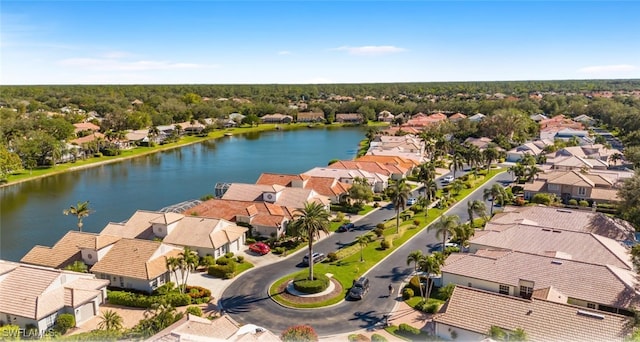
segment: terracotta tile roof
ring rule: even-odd
[[[392,126],[380,131],[384,134],[390,135],[394,135],[398,132],[400,131],[405,132],[411,134],[418,134],[422,132],[423,130],[422,128],[407,126]]]
[[[188,216],[183,218],[163,240],[164,243],[185,246],[208,248],[216,249],[226,244],[236,241],[248,231],[248,228],[243,227],[239,227],[228,221],[221,219],[216,219],[201,217]]]
[[[77,133],[81,131],[96,131],[96,132],[100,130],[100,126],[94,124],[89,122],[84,122],[82,123],[76,123],[72,125],[75,127],[75,133]]]
[[[199,216],[224,219],[231,222],[237,222],[236,216],[251,216],[251,224],[259,224],[265,226],[276,227],[291,219],[294,209],[281,206],[274,204],[262,202],[240,201],[217,199],[212,199],[203,202],[196,206],[185,211],[185,215],[190,215],[194,214]]]
[[[564,230],[580,232],[592,233],[620,241],[627,240],[632,240],[635,232],[633,227],[628,222],[612,218],[600,213],[590,211],[541,206],[505,206],[503,212],[495,214],[491,220],[487,223],[486,230],[497,230],[497,226],[508,226],[519,223],[525,224],[531,226],[536,226]]]
[[[181,252],[180,248],[169,246],[156,241],[152,241],[136,239],[123,238],[114,244],[107,254],[90,269],[94,273],[101,273],[145,280],[151,280],[167,272],[166,263],[166,258],[176,256]]]
[[[292,181],[302,181],[309,178],[302,175],[290,174],[263,173],[262,172],[255,184],[264,185],[272,185],[276,184],[287,187],[290,186]]]
[[[575,306],[537,299],[529,300],[498,294],[461,286],[456,286],[450,299],[442,310],[434,319],[436,323],[442,323],[480,334],[486,334],[493,325],[512,331],[518,328],[525,330],[529,341],[573,341],[577,342],[590,341],[622,341],[624,336],[628,333],[626,329],[627,317],[599,311],[595,312]]]
[[[565,255],[570,259],[602,265],[610,265],[627,269],[633,269],[628,252],[619,242],[596,234],[534,226],[523,224],[503,225],[499,231],[485,229],[486,234],[476,235],[470,242],[470,250],[498,248],[524,252],[541,255],[558,255],[558,253]]]
[[[379,162],[385,164],[395,164],[407,169],[412,169],[419,166],[421,164],[412,159],[404,158],[397,156],[387,156],[365,155],[355,159],[355,161],[368,161]]]
[[[86,136],[69,141],[70,143],[74,144],[81,145],[85,143],[91,142],[98,139],[104,139],[104,134],[97,132],[92,133],[94,134],[90,134]]]
[[[63,268],[71,264],[76,261],[82,261],[80,248],[94,246],[105,246],[114,242],[119,237],[107,236],[101,237],[97,234],[93,233],[73,231],[68,231],[53,247],[37,246],[33,247],[20,261],[25,263],[50,267],[57,268]]]
[[[119,236],[125,238],[153,239],[154,235],[152,229],[151,221],[162,217],[166,213],[141,210],[137,210],[125,223],[109,223],[100,233],[100,235],[108,235]]]
[[[389,177],[383,174],[369,172],[365,170],[355,169],[346,169],[326,167],[326,168],[321,167],[317,167],[307,171],[303,174],[315,177],[328,177],[338,179],[353,179],[357,177],[366,179],[370,184],[374,184],[374,182],[387,182]]]
[[[458,120],[465,119],[467,116],[461,113],[456,113],[449,117],[449,120],[454,121]]]
[[[637,307],[640,302],[640,295],[634,290],[639,283],[634,277],[634,271],[608,266],[592,264],[578,261],[559,259],[551,257],[513,251],[490,251],[484,252],[473,254],[465,254],[461,257],[446,260],[446,264],[441,270],[443,274],[443,282],[449,278],[447,274],[459,275],[467,278],[484,280],[497,284],[509,285],[517,288],[520,278],[535,282],[534,290],[552,287],[564,295],[575,299],[622,308]],[[618,278],[618,274],[624,275]]]
[[[11,266],[2,269],[6,270],[0,280],[0,312],[23,317],[39,320],[63,308],[66,304],[75,307],[94,298],[100,294],[98,290],[104,288],[108,285],[108,281],[97,279],[91,274],[79,273],[35,266],[8,262],[0,260],[0,264],[7,264]],[[71,301],[71,293],[79,296]]]
[[[367,171],[372,173],[376,173],[383,174],[389,176],[395,173],[405,174],[401,171],[400,171],[398,167],[392,167],[381,163],[375,162],[368,162],[346,161],[338,161],[334,163],[329,165],[330,168],[351,169],[358,169]]]
[[[225,200],[248,201],[264,201],[263,197],[263,193],[268,192],[276,192],[276,204],[289,207],[302,208],[305,202],[318,200],[322,203],[330,203],[329,199],[325,196],[317,194],[312,189],[284,187],[280,185],[266,185],[256,184],[232,183],[222,197]]]
[[[615,189],[592,188],[591,194],[590,198],[594,200],[602,202],[617,202],[621,201],[620,197],[618,195],[618,191],[619,190]]]
[[[256,184],[265,185],[272,185],[276,184],[288,187],[296,187],[292,182],[300,182],[304,184],[303,189],[310,189],[323,196],[337,196],[346,192],[352,186],[349,184],[340,182],[330,177],[314,177],[306,175],[290,175],[284,174],[262,173],[256,182]]]

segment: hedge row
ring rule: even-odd
[[[308,273],[302,273],[294,278],[293,283],[296,290],[303,293],[312,294],[321,292],[328,288],[330,280],[326,275],[322,274],[318,274],[314,273],[314,280],[308,280]]]
[[[189,294],[173,293],[169,293],[162,295],[153,296],[133,293],[124,291],[109,291],[107,299],[111,304],[128,306],[131,307],[150,308],[155,303],[165,302],[175,307],[184,306],[191,304],[192,300]]]

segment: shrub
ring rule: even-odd
[[[373,197],[373,201],[378,202],[383,200],[382,196],[378,195],[374,195]]]
[[[116,156],[121,154],[121,150],[116,148],[106,148],[102,150],[103,155],[106,156]]]
[[[199,286],[193,286],[187,285],[186,287],[186,291],[189,296],[190,297],[194,299],[204,298],[208,298],[211,296],[211,292],[209,289]]]
[[[584,200],[580,200],[582,201],[579,201],[579,206],[584,207],[588,207],[589,205],[588,201]]]
[[[570,205],[576,206],[578,203],[579,202],[575,199],[570,199],[568,202],[569,206]]]
[[[421,223],[421,221],[417,219],[416,218],[413,222],[413,223],[415,226],[419,226]]]
[[[406,286],[403,290],[402,295],[403,300],[407,300],[413,297],[414,296],[414,292],[411,288],[407,287]]]
[[[331,252],[327,254],[327,258],[330,262],[334,262],[334,261],[338,260],[338,257],[336,253],[335,252]]]
[[[232,259],[234,257],[234,253],[232,252],[227,252],[225,255],[226,258]]]
[[[398,333],[405,336],[415,336],[420,335],[420,329],[416,328],[413,327],[405,323],[400,324],[400,325],[398,329]]]
[[[236,257],[236,261],[239,263],[244,263],[244,256],[240,256],[240,255]]]
[[[75,321],[75,317],[71,314],[65,313],[57,316],[55,323],[54,330],[58,332],[62,335],[64,335],[68,330],[69,329],[75,327],[76,322]]]
[[[451,296],[455,288],[455,284],[451,283],[445,286],[440,288],[438,291],[439,298],[445,301],[447,301]]]
[[[280,337],[283,342],[300,342],[302,341],[317,342],[319,339],[318,335],[312,327],[307,325],[299,325],[290,327],[283,331]]]
[[[277,255],[283,254],[286,250],[286,249],[287,248],[279,246],[281,247],[274,247],[276,248],[272,249],[272,253],[276,254]]]
[[[371,341],[368,337],[362,334],[351,334],[348,336],[348,340],[351,342],[367,342]]]
[[[321,292],[328,288],[330,280],[326,275],[314,273],[314,280],[308,280],[308,274],[302,273],[294,278],[293,282],[295,290],[308,294],[312,294]]]
[[[385,224],[383,223],[379,223],[376,225],[376,229],[379,229],[384,230],[385,228]]]
[[[256,241],[256,239],[254,238],[246,238],[245,243],[245,244],[249,245],[255,243]]]
[[[379,238],[383,236],[384,234],[384,228],[382,228],[376,227],[373,231],[375,235]]]
[[[379,208],[380,206],[381,205],[377,202],[374,202],[373,207],[374,208]]]
[[[512,187],[512,193],[515,194],[522,193],[524,190],[523,186],[516,185]]]
[[[425,285],[420,283],[422,281],[429,281],[429,279],[425,277],[413,276],[406,287],[412,289],[414,294],[420,294],[420,286],[422,286],[422,293],[426,293],[426,287]]]
[[[537,193],[539,194],[535,194],[531,200],[532,203],[547,205],[550,205],[553,201],[551,194],[541,193]]]
[[[196,316],[201,317],[203,313],[201,308],[197,306],[190,306],[186,308],[185,313],[191,314]]]
[[[177,291],[175,284],[172,282],[167,282],[154,290],[153,294],[156,295],[164,295],[170,292]]]
[[[391,243],[388,239],[383,239],[381,242],[380,248],[383,250],[385,250],[389,248],[391,248],[392,244]]]
[[[222,265],[218,264],[208,267],[208,275],[220,278],[227,279],[232,279],[235,275],[236,267],[236,263],[231,259],[226,265]]]
[[[200,261],[200,265],[203,266],[207,266],[205,267],[211,266],[216,264],[215,258],[211,255],[207,255],[203,257],[202,257]]]
[[[388,342],[388,340],[383,336],[379,334],[374,333],[371,337],[371,341],[374,342]]]
[[[233,260],[225,256],[223,257],[221,257],[216,260],[216,264],[219,265],[223,265],[223,266],[227,265],[232,262],[233,262]]]

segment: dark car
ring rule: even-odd
[[[369,279],[365,277],[360,277],[359,279],[354,282],[347,296],[351,299],[355,299],[359,300],[364,298],[364,296],[368,293],[370,284],[369,283]]]
[[[355,228],[355,224],[350,222],[342,225],[337,229],[337,232],[345,232],[353,230]]]
[[[326,257],[326,255],[322,253],[313,252],[312,259],[314,264],[323,261]],[[307,253],[303,258],[302,264],[307,265],[309,264],[309,257]]]

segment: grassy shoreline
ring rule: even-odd
[[[112,156],[92,157],[72,163],[65,163],[45,168],[41,168],[30,170],[23,170],[9,176],[5,182],[0,182],[0,188],[15,185],[24,182],[46,177],[71,171],[75,171],[127,160],[156,153],[186,146],[210,140],[215,140],[224,138],[226,133],[237,135],[260,132],[279,130],[294,130],[310,127],[305,123],[295,123],[282,125],[272,124],[261,124],[257,126],[226,129],[213,131],[205,137],[191,136],[184,136],[177,142],[151,147],[146,147],[138,146],[130,150],[123,150],[121,154],[117,156]],[[345,127],[350,127],[353,125],[343,124],[332,124],[330,125],[313,125],[312,129],[320,128],[327,129]]]

